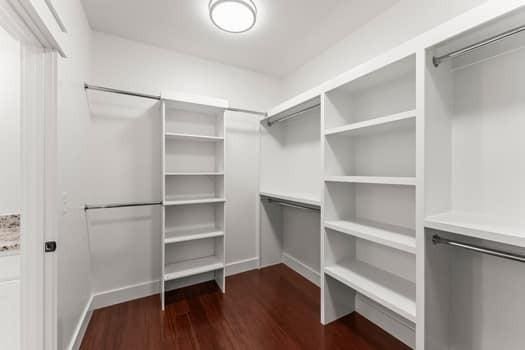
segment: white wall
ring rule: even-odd
[[[344,72],[361,63],[403,43],[444,22],[486,1],[487,0],[400,0],[399,2],[366,24],[351,33],[345,38],[321,54],[310,60],[294,72],[285,77],[284,82],[284,100],[311,88]]]
[[[81,208],[84,202],[86,180],[84,154],[86,144],[88,139],[85,131],[89,123],[88,107],[82,85],[89,73],[90,43],[90,31],[79,0],[61,0],[56,2],[68,30],[67,46],[70,50],[67,59],[58,58],[58,162],[59,187],[60,195],[64,194],[64,202],[58,207],[62,210],[59,217],[58,280],[58,349],[64,349],[68,347],[79,321],[91,295],[90,270],[90,261],[85,219]]]
[[[99,33],[93,33],[92,74],[89,80],[92,84],[157,94],[163,91],[173,90],[228,99],[232,106],[265,111],[280,98],[280,81],[260,74]],[[90,125],[85,130],[88,141],[87,158],[84,170],[89,178],[84,193],[84,200],[95,203],[160,200],[160,148],[161,142],[160,113],[154,105],[139,112],[129,107],[133,99],[122,100],[120,113],[102,115],[95,110],[102,106],[96,101],[98,92],[88,92],[91,108]],[[97,293],[160,279],[160,210],[153,208],[141,208],[89,212],[89,228],[91,241],[93,290]],[[227,263],[257,258],[256,244],[258,177],[258,116],[227,112],[226,116],[227,138],[226,148],[227,218]]]
[[[5,214],[9,214],[20,213],[21,190],[20,177],[21,166],[20,161],[20,71],[20,44],[14,39],[2,28],[0,28],[0,139],[0,157],[1,161],[0,182],[0,215]]]

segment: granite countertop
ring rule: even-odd
[[[16,214],[11,215],[0,215],[0,252],[12,251],[16,251],[20,249],[20,215]]]

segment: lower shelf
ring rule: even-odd
[[[201,258],[185,261],[173,264],[166,265],[165,268],[164,280],[167,281],[191,276],[213,271],[218,270],[224,268],[224,264],[222,260],[215,256]]]
[[[348,286],[358,292],[400,315],[410,321],[416,323],[416,287],[414,283],[377,268],[365,263],[355,260],[345,260],[333,265],[325,267],[324,273]]]
[[[224,236],[224,232],[220,229],[218,230],[214,228],[204,229],[191,230],[179,231],[181,230],[173,231],[166,231],[165,236],[166,236],[165,240],[165,244],[171,244],[189,241],[220,237]]]

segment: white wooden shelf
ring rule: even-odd
[[[467,236],[511,245],[519,247],[525,247],[525,223],[505,218],[496,218],[481,214],[457,212],[446,212],[425,218],[425,226],[433,229],[455,233]]]
[[[402,127],[415,125],[416,110],[410,110],[404,112],[376,118],[360,122],[350,124],[339,127],[329,129],[325,131],[325,136],[338,135],[342,135],[346,136],[357,135],[370,132],[377,132],[389,130],[393,127]]]
[[[337,220],[335,221],[326,221],[324,226],[329,229],[354,236],[366,240],[396,249],[409,253],[414,254],[416,253],[416,246],[415,231],[410,229],[381,223],[360,220],[356,221]]]
[[[164,174],[167,176],[223,176],[224,174],[224,172],[168,172]]]
[[[190,260],[189,260],[178,263],[166,265],[165,267],[164,280],[167,281],[187,277],[204,273],[217,270],[224,268],[224,264],[221,259],[214,256]]]
[[[386,177],[364,176],[329,176],[325,178],[325,182],[353,183],[374,184],[395,185],[412,186],[416,185],[416,177]]]
[[[164,207],[165,206],[172,206],[191,205],[201,204],[216,203],[223,203],[227,200],[224,198],[203,198],[201,199],[194,199],[174,200],[170,200],[163,202]]]
[[[286,194],[282,193],[272,192],[261,191],[259,195],[270,198],[279,199],[292,202],[300,203],[315,206],[319,206],[320,208],[321,202],[319,199],[314,198],[310,195],[298,194]]]
[[[185,140],[189,141],[208,142],[219,142],[224,140],[224,137],[214,136],[198,135],[194,134],[176,133],[170,133],[169,132],[165,133],[165,138],[172,140]]]
[[[167,230],[165,233],[165,241],[164,239],[165,244],[171,244],[189,241],[205,239],[220,237],[224,236],[224,232],[221,230],[217,230],[213,228],[208,229],[189,230],[183,231],[177,230],[171,231]]]
[[[363,295],[377,302],[412,322],[416,323],[416,287],[414,283],[382,270],[376,268],[370,265],[356,260],[345,260],[334,265],[325,267],[325,273],[333,278],[346,285]]]

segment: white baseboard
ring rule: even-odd
[[[140,283],[98,293],[93,295],[91,306],[91,310],[94,310],[105,307],[128,301],[145,297],[160,293],[160,281],[152,281]],[[226,275],[228,276],[251,270],[258,268],[259,260],[257,257],[254,258],[242,260],[226,264]],[[176,288],[180,288],[189,285],[201,282],[201,280],[197,281],[194,281],[180,285],[176,285]],[[204,280],[213,280],[213,276]]]
[[[290,268],[298,273],[319,287],[320,285],[320,273],[311,268],[292,256],[286,253],[282,253],[282,262]]]
[[[411,322],[405,319],[362,295],[357,294],[355,307],[357,312],[393,336],[412,348],[415,348],[415,325],[411,324]]]
[[[226,264],[226,276],[229,276],[256,269],[260,268],[259,267],[259,259],[260,258],[257,257],[253,258],[242,260],[237,261],[229,263]]]
[[[127,286],[120,288],[98,293],[93,296],[92,309],[93,310],[121,303],[128,301],[145,297],[160,293],[160,281],[151,281]]]
[[[77,350],[80,348],[82,340],[86,331],[93,312],[92,310],[93,296],[91,296],[85,306],[74,332],[69,345],[66,349],[73,350]]]

